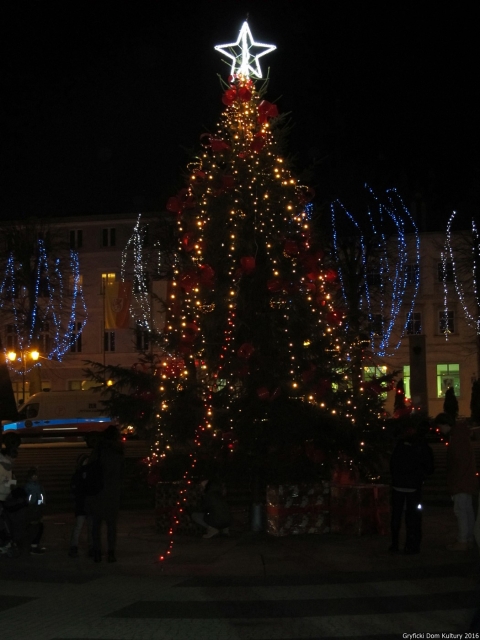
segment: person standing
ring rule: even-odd
[[[86,498],[85,487],[85,481],[86,465],[88,465],[89,455],[85,453],[78,456],[75,471],[71,479],[70,487],[74,497],[75,511],[75,519],[70,541],[70,546],[68,554],[70,558],[78,558],[78,551],[80,535],[85,522],[87,522],[87,539],[89,556],[93,557],[94,553],[92,540],[91,519],[87,517],[85,507]]]
[[[10,494],[11,490],[16,484],[16,480],[13,475],[13,469],[14,461],[18,455],[18,449],[20,445],[20,440],[19,435],[13,432],[3,433],[3,439],[0,435],[2,446],[0,452],[0,506],[3,505],[6,499]]]
[[[12,452],[7,449],[2,449],[0,453],[0,506],[3,505],[6,499],[10,494],[12,485],[16,484],[16,483],[12,475],[13,463]]]
[[[27,510],[28,536],[30,543],[30,554],[43,554],[47,549],[40,544],[44,529],[44,525],[42,521],[45,501],[45,492],[43,486],[39,483],[38,470],[35,466],[27,471],[27,481],[24,487],[28,503]]]
[[[118,428],[111,424],[101,435],[85,469],[85,483],[87,496],[85,503],[86,513],[92,520],[92,531],[93,557],[95,562],[101,562],[102,557],[101,544],[101,529],[103,521],[105,521],[107,530],[107,562],[116,562],[117,521],[120,504],[121,485],[123,469],[124,453]],[[93,483],[89,482],[89,476],[93,478]]]
[[[404,508],[405,510],[405,518],[406,538],[404,552],[408,554],[416,554],[420,552],[420,545],[422,537],[422,487],[426,476],[432,474],[434,470],[434,461],[433,452],[420,429],[406,428],[403,437],[399,439],[391,457],[390,466],[392,481],[392,502],[391,529],[392,543],[389,550],[393,553],[399,553],[399,538]]]
[[[447,452],[447,487],[454,504],[454,511],[458,524],[458,537],[456,542],[448,545],[447,549],[454,551],[465,551],[474,546],[474,512],[472,500],[472,496],[478,493],[478,480],[476,474],[476,465],[474,451],[471,443],[469,431],[465,425],[456,423],[451,416],[444,412],[436,416],[434,422],[443,435],[449,435],[449,442]]]

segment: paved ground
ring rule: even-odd
[[[69,559],[67,553],[72,516],[61,514],[46,518],[45,542],[49,551],[42,556],[0,557],[0,640],[118,640],[171,639],[220,640],[241,639],[264,640],[298,640],[310,638],[350,638],[390,640],[409,634],[465,633],[480,601],[478,586],[478,549],[462,553],[447,552],[444,545],[455,537],[455,522],[451,507],[426,507],[423,550],[419,556],[389,556],[387,538],[378,536],[355,537],[332,534],[275,538],[249,532],[247,527],[237,527],[230,538],[205,540],[191,537],[177,537],[172,556],[165,565],[156,560],[166,547],[166,538],[156,534],[152,512],[122,512],[117,564],[93,563],[83,549],[79,559]]]

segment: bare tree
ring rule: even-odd
[[[463,311],[464,317],[468,326],[474,329],[476,336],[476,375],[480,380],[480,247],[480,234],[474,219],[472,219],[471,229],[467,231],[461,231],[454,233],[452,229],[456,214],[454,211],[447,225],[445,240],[442,255],[442,267],[445,296],[445,311],[448,312],[448,285],[453,283],[455,291]]]
[[[9,355],[10,368],[25,379],[29,377],[32,383],[31,391],[38,391],[39,371],[35,363],[35,355],[50,359],[60,360],[78,338],[86,321],[86,310],[81,284],[78,254],[67,247],[47,223],[32,219],[24,222],[3,223],[2,228],[2,245],[0,249],[0,320],[3,325],[3,351]]]
[[[331,205],[332,262],[338,274],[339,290],[338,302],[345,317],[345,328],[353,365],[353,386],[360,383],[362,366],[367,352],[374,358],[383,358],[393,354],[400,345],[413,309],[418,289],[420,243],[418,230],[408,210],[395,190],[389,190],[380,199],[367,186],[367,209],[354,216],[338,200]],[[403,317],[403,303],[408,300],[409,312]]]

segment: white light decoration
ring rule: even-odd
[[[478,283],[480,275],[480,235],[474,220],[472,218],[472,224],[470,240],[463,250],[457,248],[459,260],[455,260],[455,255],[452,226],[456,214],[455,210],[449,219],[446,230],[446,238],[441,256],[443,275],[444,297],[444,306],[445,314],[449,313],[448,300],[449,296],[447,266],[450,262],[453,276],[453,284],[464,314],[467,325],[475,329],[477,336],[480,336],[480,294],[478,288]],[[444,334],[448,341],[448,330]],[[471,259],[467,256],[471,251]],[[466,238],[465,234],[459,238]]]
[[[259,61],[259,58],[275,50],[277,46],[255,42],[246,20],[243,24],[236,42],[222,45],[218,45],[213,48],[222,53],[232,61],[230,75],[241,75],[245,77],[254,76],[258,78],[262,78],[262,74]],[[255,55],[250,50],[254,48],[261,50]]]

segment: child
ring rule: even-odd
[[[27,477],[27,481],[24,488],[27,496],[28,504],[27,519],[29,531],[30,545],[30,554],[42,554],[47,550],[39,544],[42,537],[44,529],[44,525],[42,521],[44,504],[45,504],[45,494],[42,486],[38,480],[38,471],[36,467],[33,467],[28,470]]]
[[[202,508],[202,512],[195,512],[191,514],[192,520],[207,530],[203,537],[209,539],[221,533],[225,535],[229,535],[229,529],[231,518],[229,507],[225,499],[225,491],[220,482],[213,480],[206,480],[200,483],[203,489]]]

